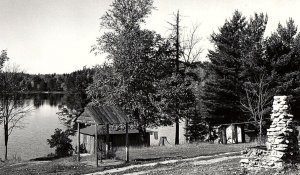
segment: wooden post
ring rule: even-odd
[[[77,151],[77,159],[79,163],[80,161],[80,123],[77,123],[77,131],[78,129],[77,133],[78,131],[77,135],[78,133],[78,138]]]
[[[103,138],[101,138],[101,134],[99,140],[100,138],[100,163],[102,163],[102,159],[103,145]]]
[[[223,125],[222,128],[222,138],[223,136],[222,141],[223,139],[222,143],[224,144],[227,144],[227,140],[226,131],[226,125]]]
[[[242,143],[245,143],[245,128],[243,123],[241,126],[241,131]]]
[[[185,137],[186,143],[189,143],[188,130],[187,129],[189,125],[189,121],[186,117],[185,122]]]
[[[237,125],[236,124],[232,125],[234,126],[234,134],[235,138],[234,136],[235,140],[235,143],[238,144],[238,134]]]
[[[109,124],[107,124],[106,127],[107,130],[106,135],[106,159],[108,159],[109,149]]]
[[[98,167],[98,138],[97,127],[97,123],[95,123],[95,155],[96,163],[96,167]]]
[[[128,130],[128,123],[126,123],[126,141],[125,145],[126,143],[126,149],[125,147],[126,151],[125,149],[126,153],[126,162],[129,162],[129,145]]]

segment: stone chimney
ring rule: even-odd
[[[274,96],[273,108],[271,116],[272,123],[269,130],[267,128],[267,134],[268,138],[266,143],[267,149],[270,152],[266,160],[268,165],[271,166],[282,167],[284,163],[290,163],[297,160],[299,155],[299,150],[298,141],[297,137],[299,133],[295,126],[295,122],[293,120],[293,116],[290,112],[290,108],[288,104],[288,100],[287,96]]]
[[[288,104],[288,100],[287,96],[274,96],[273,108],[271,116],[272,123],[269,130],[267,128],[267,136],[266,149],[256,147],[248,148],[241,153],[244,154],[244,158],[240,162],[242,167],[249,170],[255,168],[262,168],[260,167],[269,168],[283,168],[285,165],[299,161],[299,150],[298,141],[297,137],[299,133],[295,126],[295,122],[293,120],[293,116],[290,112],[290,109]]]

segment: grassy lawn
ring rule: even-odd
[[[218,144],[200,143],[198,144],[186,144],[174,146],[169,146],[161,147],[157,146],[142,148],[138,148],[130,149],[130,160],[133,161],[139,161],[155,159],[167,159],[182,158],[186,158],[195,157],[203,155],[211,155],[220,153],[240,151],[248,147],[254,146],[255,144],[254,143],[234,144],[228,144],[226,145]],[[123,149],[119,149],[116,153],[116,157],[120,159],[124,159],[125,157],[125,150]]]
[[[4,174],[15,175],[23,174],[27,175],[32,174],[81,174],[95,172],[118,167],[126,166],[130,164],[135,164],[146,163],[155,161],[159,160],[174,159],[189,158],[204,155],[211,155],[228,152],[235,152],[240,151],[246,148],[255,145],[253,144],[230,144],[226,145],[218,144],[201,143],[199,144],[190,144],[174,146],[159,147],[137,148],[130,148],[130,158],[131,162],[126,165],[110,166],[106,167],[104,166],[97,168],[93,166],[87,165],[83,163],[78,163],[76,160],[76,156],[54,160],[49,162],[39,162],[29,161],[17,163],[0,163],[0,174]],[[230,168],[231,163],[234,168],[239,168],[238,160],[235,162],[229,162],[229,165],[224,165],[223,169],[219,169],[213,168],[217,172],[228,168]],[[181,164],[173,171],[179,172],[185,169],[192,170],[189,164]],[[125,159],[125,151],[122,149],[120,149],[115,152],[117,159]],[[93,156],[83,158],[83,161],[93,161]],[[200,171],[199,169],[195,169],[192,171]]]

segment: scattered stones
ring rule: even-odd
[[[256,148],[250,148],[244,156],[245,158],[240,162],[242,167],[249,169],[256,167],[281,168],[287,163],[292,163],[298,160],[299,156],[299,150],[298,141],[297,137],[299,133],[295,126],[295,124],[293,121],[293,115],[289,113],[290,109],[288,105],[287,96],[274,96],[273,108],[271,116],[272,123],[269,130],[267,128],[267,134],[268,138],[266,144],[266,149]]]

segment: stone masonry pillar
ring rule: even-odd
[[[290,108],[288,104],[288,100],[287,96],[274,96],[273,108],[271,116],[272,123],[269,130],[267,128],[267,134],[268,138],[266,143],[267,149],[270,153],[267,158],[267,162],[268,166],[282,167],[284,163],[290,163],[298,159],[299,153],[298,139],[297,138],[299,132],[298,131],[295,126],[295,122],[293,120],[293,116],[290,112]]]

